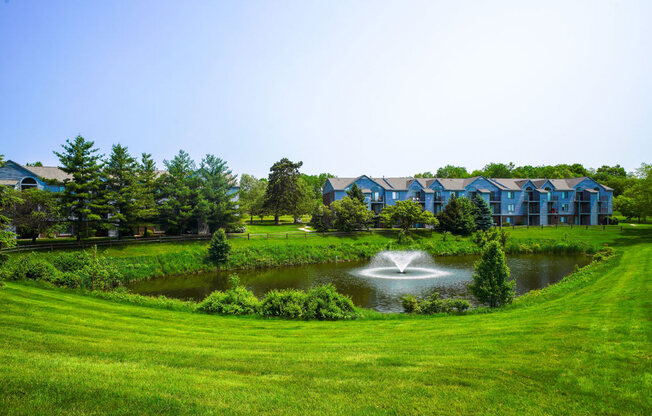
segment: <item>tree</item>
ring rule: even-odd
[[[494,240],[487,243],[482,253],[481,259],[475,265],[475,272],[473,275],[474,282],[470,285],[470,289],[479,301],[488,305],[492,308],[503,306],[512,302],[514,295],[515,282],[510,278],[510,272],[505,260],[505,256],[500,244],[498,241]]]
[[[484,231],[490,229],[494,225],[491,210],[489,205],[484,198],[477,195],[473,198],[474,212],[474,218],[476,229]]]
[[[469,235],[475,230],[474,209],[473,204],[466,198],[462,197],[458,198],[453,195],[448,203],[438,215],[439,226],[442,231],[448,231],[453,234],[464,235]]]
[[[361,189],[358,187],[356,183],[354,183],[349,190],[346,191],[347,196],[353,199],[356,199],[362,203],[365,203],[365,196]]]
[[[623,195],[621,195],[614,198],[613,204],[614,206],[614,210],[618,211],[622,215],[628,220],[635,217],[638,217],[638,212],[634,198]]]
[[[291,214],[294,208],[300,191],[298,183],[299,173],[299,169],[302,165],[302,161],[295,163],[286,158],[283,158],[271,167],[266,191],[264,207],[267,211],[274,214],[275,224],[278,225],[280,215]]]
[[[137,160],[129,154],[127,147],[118,144],[112,145],[112,152],[102,172],[105,190],[105,197],[110,207],[110,211],[111,217],[107,220],[117,228],[119,236],[128,235],[132,235],[137,221],[137,214],[139,206],[136,202],[138,198],[137,167]]]
[[[304,180],[313,190],[315,201],[322,201],[322,192],[326,182],[328,178],[334,177],[334,175],[327,173],[322,173],[318,175],[309,175],[301,173],[300,178]]]
[[[193,176],[195,172],[195,163],[185,151],[181,150],[171,161],[164,160],[164,164],[167,169],[167,174],[161,176],[160,181],[162,202],[160,206],[161,219],[168,228],[168,231],[172,230],[180,234],[188,230],[198,207],[198,195],[197,182]],[[205,210],[205,204],[199,205]]]
[[[436,177],[439,178],[465,178],[469,177],[469,173],[467,171],[465,167],[461,167],[450,165],[446,165],[446,166],[437,170]]]
[[[201,180],[202,201],[206,201],[207,207],[206,219],[210,232],[219,228],[224,228],[228,229],[238,222],[238,218],[236,214],[236,204],[233,200],[230,191],[236,184],[236,180],[226,162],[215,156],[209,154],[202,160],[199,171],[199,176]]]
[[[435,176],[432,172],[428,171],[424,172],[415,174],[414,178],[434,178]]]
[[[330,208],[332,210],[334,218],[334,227],[340,231],[344,231],[346,232],[363,229],[367,229],[373,220],[375,215],[372,211],[368,210],[366,205],[355,199],[349,197],[345,197],[340,200],[331,203]]]
[[[266,181],[263,179],[257,179],[252,175],[242,174],[240,179],[239,198],[240,210],[251,217],[250,221],[253,225],[253,217],[263,213],[264,198],[267,185]]]
[[[312,187],[300,177],[298,179],[298,193],[297,198],[291,211],[295,223],[298,223],[299,220],[303,215],[310,214],[314,208],[318,203]]]
[[[35,188],[23,190],[20,194],[20,199],[14,203],[9,212],[12,223],[20,234],[30,238],[34,243],[40,234],[46,234],[55,232],[59,228],[60,216],[58,203],[53,193]]]
[[[500,178],[512,178],[512,172],[515,167],[513,163],[506,164],[502,163],[489,163],[483,168],[482,173],[485,177]]]
[[[436,226],[438,222],[431,212],[422,209],[421,205],[417,202],[413,201],[396,201],[394,205],[385,206],[380,215],[382,222],[389,227],[396,225],[406,234],[412,226],[417,223]]]
[[[326,232],[333,226],[335,215],[329,207],[324,205],[320,203],[316,205],[313,211],[311,219],[310,224],[316,231],[321,232]]]
[[[137,197],[135,204],[137,207],[136,214],[136,218],[138,225],[150,225],[158,217],[159,209],[158,211],[157,196],[159,192],[157,181],[157,177],[156,166],[150,154],[142,152],[140,164],[136,167]]]
[[[13,247],[16,243],[15,239],[16,235],[11,231],[8,230],[10,222],[7,212],[13,205],[19,201],[13,189],[0,185],[0,248]],[[0,155],[0,168],[4,163],[4,155]],[[1,266],[4,258],[6,258],[0,254],[0,264]]]
[[[227,262],[231,246],[223,229],[216,230],[211,239],[208,250],[210,259],[216,264],[223,264]]]
[[[54,152],[58,157],[62,166],[62,170],[72,176],[72,180],[68,179],[64,180],[64,191],[61,195],[62,206],[74,225],[74,232],[78,241],[83,237],[91,236],[97,227],[102,227],[104,219],[109,209],[105,199],[101,195],[102,182],[100,176],[102,167],[101,156],[97,154],[98,149],[93,148],[95,142],[85,140],[82,136],[78,136],[73,140],[67,139],[62,152]]]

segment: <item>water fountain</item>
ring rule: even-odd
[[[437,269],[434,264],[431,257],[426,253],[422,251],[384,251],[377,254],[371,262],[368,267],[356,270],[355,274],[365,277],[388,279],[430,279],[448,275],[449,272]]]

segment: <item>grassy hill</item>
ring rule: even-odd
[[[520,297],[512,307],[494,313],[436,317],[391,316],[386,319],[343,322],[307,322],[210,316],[121,304],[24,283],[8,283],[0,292],[0,413],[5,414],[306,414],[649,414],[651,410],[651,302],[652,234],[649,228],[641,228],[611,241],[618,254],[605,262],[594,264],[552,287]]]

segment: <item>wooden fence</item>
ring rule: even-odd
[[[0,249],[0,253],[9,253],[35,251],[51,251],[65,249],[84,249],[94,247],[108,247],[138,244],[157,243],[203,241],[209,241],[212,236],[208,235],[193,235],[146,237],[107,238],[103,239],[62,242],[45,242],[34,244],[25,244],[10,248]],[[343,232],[304,232],[258,233],[230,233],[226,235],[230,239],[262,240],[297,239],[306,239],[318,237],[322,238],[326,236],[351,236],[369,234],[396,235],[397,229],[372,229],[365,231]],[[502,229],[559,228],[595,230],[618,229],[622,231],[623,227],[619,225],[561,225],[546,225],[530,226],[526,225],[510,226],[503,226]],[[428,232],[431,230],[421,229],[416,229],[417,232]]]

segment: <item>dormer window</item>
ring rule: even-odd
[[[35,179],[30,177],[29,177],[22,179],[20,186],[21,191],[25,190],[26,189],[37,188],[37,183]]]

